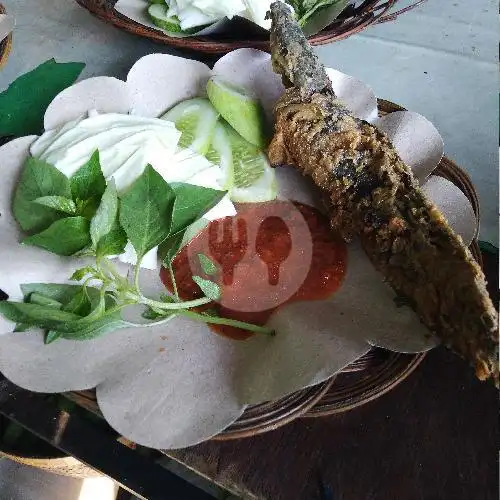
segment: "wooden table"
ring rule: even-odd
[[[494,388],[476,381],[471,372],[466,370],[462,361],[443,349],[436,349],[426,358],[417,371],[398,387],[378,400],[342,415],[311,419],[302,419],[275,431],[257,437],[229,442],[211,442],[168,454],[244,498],[298,500],[328,498],[332,500],[486,500],[498,498],[497,468],[498,446],[498,394]],[[331,490],[331,496],[319,494],[321,479],[326,491]]]
[[[391,392],[375,401],[343,414],[327,417],[301,419],[277,430],[257,437],[225,442],[211,442],[173,453],[169,455],[244,498],[278,500],[330,499],[335,500],[498,500],[498,393],[492,385],[479,382],[461,359],[441,347],[429,353],[418,369],[406,380]],[[498,275],[497,258],[483,254],[492,297],[498,305]]]

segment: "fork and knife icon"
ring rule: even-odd
[[[220,221],[216,220],[209,225],[208,246],[211,255],[222,268],[223,284],[229,287],[233,282],[235,269],[242,260],[249,249],[247,221],[242,217],[232,218],[228,217]],[[267,265],[267,278],[269,285],[276,286],[279,282],[281,265],[288,259],[292,248],[292,242],[287,225],[281,218],[274,216],[268,216],[260,224],[257,232],[255,244],[255,254]],[[275,238],[279,231],[280,237],[279,241]]]

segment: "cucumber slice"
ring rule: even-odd
[[[265,154],[256,146],[237,133],[225,120],[221,120],[216,110],[209,100],[202,98],[196,98],[180,102],[160,118],[173,122],[177,128],[182,134],[178,144],[180,148],[186,148],[202,155],[211,163],[220,167],[221,175],[220,183],[222,188],[229,191],[229,196],[232,201],[241,202],[256,202],[267,201],[277,198],[277,188],[274,171],[270,166]]]
[[[179,17],[176,15],[169,14],[169,5],[166,4],[164,0],[152,0],[147,10],[149,16],[153,24],[166,31],[174,34],[175,33],[186,35],[193,35],[207,26],[207,24],[201,25],[194,27],[188,27],[185,29],[182,28]]]
[[[234,174],[231,145],[224,124],[219,121],[216,125],[211,145],[205,156],[210,162],[220,167],[221,171],[221,185],[224,190],[229,190],[233,187],[234,181]]]
[[[271,167],[264,153],[258,148],[242,138],[227,122],[221,121],[218,127],[212,143],[213,161],[218,154],[219,163],[226,179],[225,189],[229,189],[229,198],[235,202],[262,202],[275,199],[277,195],[277,185],[274,171]]]
[[[212,77],[207,84],[207,93],[210,100],[214,107],[227,122],[243,137],[249,142],[262,149],[267,145],[267,130],[264,109],[258,100],[250,96],[241,88],[223,81],[217,77]]]
[[[261,176],[255,180],[253,184],[243,187],[238,187],[235,185],[230,192],[230,199],[236,203],[250,203],[270,201],[276,199],[278,190],[275,173],[268,163],[266,165]]]
[[[178,145],[182,148],[189,148],[203,155],[208,153],[219,115],[208,99],[200,98],[189,99],[176,105],[161,117],[162,119],[173,122],[177,128],[182,134]]]
[[[159,3],[153,2],[148,7],[147,11],[153,23],[160,28],[170,32],[177,33],[183,32],[182,31],[179,20],[176,16],[169,16],[168,14],[169,6],[165,3]]]

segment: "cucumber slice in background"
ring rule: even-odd
[[[181,28],[179,20],[176,16],[169,16],[168,13],[169,7],[165,2],[153,1],[149,6],[147,10],[152,22],[158,27],[167,31],[175,33],[179,33],[183,31]]]
[[[178,16],[173,14],[168,4],[163,0],[150,0],[150,4],[147,10],[149,16],[153,24],[166,31],[173,34],[193,35],[200,31],[215,21],[207,19],[199,9],[188,9],[187,14],[191,13],[191,15],[181,23],[181,21]],[[189,17],[194,18],[191,23]],[[197,23],[195,19],[200,18]],[[181,24],[184,25],[185,29],[182,28]],[[196,15],[197,11],[199,15]]]
[[[248,95],[244,89],[225,82],[219,78],[214,76],[208,81],[206,90],[211,103],[224,119],[244,138],[249,142],[262,149],[267,145],[268,140],[267,127],[264,110],[262,106],[258,100]]]

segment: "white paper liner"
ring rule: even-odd
[[[158,117],[178,102],[189,98],[206,95],[205,89],[206,83],[211,75],[210,69],[204,63],[164,54],[151,54],[138,60],[131,69],[127,77],[127,83],[133,93],[131,109],[134,114],[151,117]]]
[[[81,342],[62,340],[45,347],[41,333],[8,333],[12,325],[0,319],[0,369],[13,382],[28,389],[45,392],[60,392],[96,387],[100,407],[106,419],[124,436],[143,445],[159,448],[174,448],[192,445],[220,432],[241,415],[246,405],[280,397],[328,378],[369,350],[372,344],[404,352],[419,352],[436,344],[411,310],[395,307],[393,290],[385,285],[357,244],[349,247],[347,275],[342,287],[328,300],[288,305],[278,310],[269,322],[278,330],[275,338],[256,336],[244,342],[231,341],[211,333],[206,325],[178,319],[151,330],[136,329],[120,330],[91,341]],[[57,96],[47,110],[46,123],[57,124],[96,107],[119,112],[127,110],[146,116],[158,116],[179,100],[203,94],[205,85],[212,72],[202,63],[154,53],[138,61],[131,70],[126,84],[110,79],[101,87],[96,78],[75,85]],[[0,256],[3,268],[0,274],[0,287],[14,298],[20,298],[20,282],[64,282],[78,264],[37,249],[19,246],[20,233],[10,211],[13,190],[34,135],[16,140],[0,148],[4,182],[0,184],[1,233]],[[281,83],[271,71],[268,54],[245,49],[228,55],[217,63],[214,70],[219,76],[240,85],[248,81],[252,92],[264,102],[268,111],[282,90]],[[402,113],[395,121],[402,126],[388,126],[392,120],[384,120],[400,154],[426,178],[440,159],[434,146],[440,142],[427,121],[412,113]],[[477,223],[470,204],[455,186],[432,175],[424,189],[467,243],[477,230]],[[277,170],[280,197],[322,207],[314,185],[291,168]],[[349,77],[330,70],[336,91],[362,116],[373,115],[372,89]],[[157,294],[160,283],[155,274],[146,274],[144,290]],[[410,136],[419,137],[416,150]]]
[[[332,83],[333,88],[338,98],[341,99],[358,118],[371,122],[377,118],[377,99],[372,89],[363,82],[353,77],[340,72],[331,68],[327,68],[326,72]]]
[[[386,133],[396,148],[402,159],[406,163],[411,166],[412,170],[422,184],[425,180],[435,168],[443,156],[444,145],[441,136],[433,124],[424,117],[416,113],[409,111],[396,111],[375,120],[374,124]]]
[[[100,113],[109,113],[111,112],[127,114],[130,110],[131,102],[131,89],[126,83],[118,79],[111,77],[94,77],[76,83],[58,94],[47,108],[44,118],[44,126],[45,130],[50,130],[70,121],[77,119],[90,110],[94,110]]]
[[[477,235],[478,229],[477,220],[473,208],[464,193],[448,180],[438,176],[432,175],[427,180],[422,188],[427,197],[436,205],[443,214],[454,231],[461,236],[465,245],[469,246]]]

